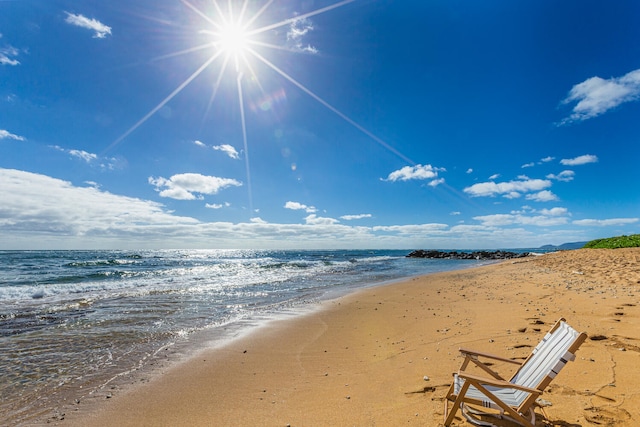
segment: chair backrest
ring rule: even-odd
[[[560,319],[536,347],[510,381],[512,383],[531,388],[542,390],[551,382],[564,366],[567,362],[575,359],[575,352],[586,338],[586,334],[579,333],[564,321],[564,319]],[[517,391],[515,395],[522,395],[517,397],[518,401],[523,401],[528,397],[528,393],[521,391]]]

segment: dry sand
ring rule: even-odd
[[[557,319],[564,316],[571,325],[590,336],[577,353],[576,361],[568,364],[542,396],[553,404],[538,412],[537,426],[636,426],[640,415],[640,248],[611,250],[576,250],[514,260],[485,267],[431,275],[362,291],[324,304],[323,309],[291,320],[275,321],[248,336],[236,340],[220,349],[208,350],[142,384],[136,385],[89,409],[81,403],[58,424],[68,426],[398,426],[403,425],[442,426],[444,395],[461,360],[456,349],[462,346],[515,358],[525,357]],[[468,425],[460,417],[453,425]]]

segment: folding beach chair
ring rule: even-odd
[[[584,333],[578,333],[561,318],[554,325],[523,363],[514,360],[465,349],[459,349],[465,357],[458,373],[454,374],[454,380],[445,398],[445,426],[450,426],[458,409],[460,409],[465,418],[473,424],[483,426],[493,426],[495,425],[478,417],[489,416],[508,419],[524,426],[535,427],[535,416],[534,407],[537,399],[566,363],[575,359],[575,352],[588,336]],[[481,362],[478,358],[484,358],[521,365],[509,381],[505,380],[485,363]],[[465,372],[470,361],[491,376],[484,377]],[[495,411],[481,410],[477,407],[491,408]],[[453,402],[449,411],[449,401]]]

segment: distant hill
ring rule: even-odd
[[[538,249],[547,251],[558,250],[570,250],[583,248],[587,243],[588,242],[573,242],[569,243],[565,243],[557,246],[555,245],[546,245],[539,247],[541,248]]]

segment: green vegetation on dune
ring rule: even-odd
[[[606,248],[610,249],[621,248],[636,247],[640,247],[640,234],[626,236],[626,235],[616,237],[593,240],[585,244],[584,248]]]

